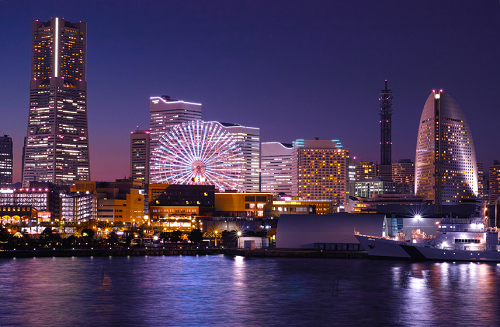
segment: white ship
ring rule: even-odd
[[[436,236],[428,236],[422,233],[418,229],[412,232],[412,237],[408,239],[405,235],[400,233],[393,239],[385,237],[376,237],[356,234],[355,236],[371,258],[375,258],[417,260],[456,261],[469,261],[500,262],[500,258],[498,232],[498,228],[489,228],[485,227],[485,218],[443,218],[438,225]]]

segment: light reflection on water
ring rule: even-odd
[[[500,268],[497,264],[442,263],[412,263],[391,261],[230,257],[221,256],[55,258],[5,259],[0,261],[0,325],[29,326],[94,326],[98,325],[123,326],[227,326],[258,326],[267,325],[298,326],[308,324],[319,326],[361,324],[403,326],[460,325],[499,325]]]

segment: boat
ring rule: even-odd
[[[478,217],[466,218],[456,218],[446,217],[437,223],[437,230],[436,235],[427,236],[418,229],[413,231],[411,237],[407,238],[404,234],[400,233],[393,238],[369,236],[355,233],[355,236],[370,258],[393,259],[399,259],[417,261],[451,261],[488,262],[500,262],[498,231],[496,227],[487,227],[487,218]]]

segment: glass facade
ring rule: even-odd
[[[30,104],[27,134],[25,142],[23,162],[23,186],[28,186],[31,181],[51,182],[57,185],[69,185],[78,180],[90,180],[90,171],[88,137],[86,85],[85,75],[86,63],[86,22],[72,23],[56,17],[46,22],[34,21],[32,27],[32,60],[30,90]]]

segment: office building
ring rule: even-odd
[[[69,185],[78,180],[90,180],[89,148],[87,114],[86,55],[86,22],[73,23],[56,17],[44,22],[36,20],[32,24],[30,103],[27,133],[25,143],[23,162],[23,186],[28,186],[31,181],[44,182],[50,182],[57,185]]]
[[[403,194],[413,194],[414,190],[415,172],[415,163],[410,159],[401,159],[396,163],[392,163],[392,181],[398,184],[398,193]]]
[[[372,179],[377,177],[377,166],[375,163],[371,162],[364,162],[362,161],[356,165],[356,172],[355,176],[357,181],[362,180]]]
[[[5,136],[0,136],[0,186],[11,186],[12,182],[13,172],[13,147],[12,138],[7,135],[3,135]]]
[[[379,177],[371,179],[356,181],[355,184],[355,190],[354,197],[369,198],[376,194],[396,194],[398,190],[397,183],[387,181],[383,180]]]
[[[157,146],[159,138],[170,130],[172,126],[195,120],[201,120],[201,104],[182,101],[173,99],[169,96],[156,96],[150,98],[150,155],[152,155],[154,148]]]
[[[415,169],[415,193],[436,204],[438,214],[442,204],[456,204],[464,200],[474,199],[478,193],[476,155],[471,131],[463,112],[453,98],[441,90],[433,90],[426,101],[421,115],[417,139]]]
[[[225,129],[225,130],[231,134],[241,149],[243,156],[243,172],[242,170],[243,188],[243,192],[259,192],[260,152],[260,129],[253,127],[247,127],[236,124],[228,123],[224,123],[220,123]]]
[[[288,195],[292,195],[292,156],[293,148],[292,144],[276,142],[265,142],[261,144],[261,191],[271,193],[275,195],[283,194]]]
[[[142,181],[143,187],[149,183],[150,147],[150,130],[136,130],[135,132],[131,132],[130,141],[130,153],[131,157],[130,162],[130,179],[138,179]]]
[[[478,182],[478,199],[481,200],[488,200],[488,195],[487,191],[488,181],[484,172],[484,166],[483,162],[477,162]]]
[[[500,197],[500,162],[496,160],[495,159],[493,163],[494,164],[489,167],[489,204],[492,205],[494,204],[496,200]]]
[[[306,200],[330,200],[336,205],[342,205],[348,203],[348,165],[349,151],[343,148],[342,144],[337,140],[309,140],[299,139],[293,142],[294,147],[292,157],[292,195]]]

